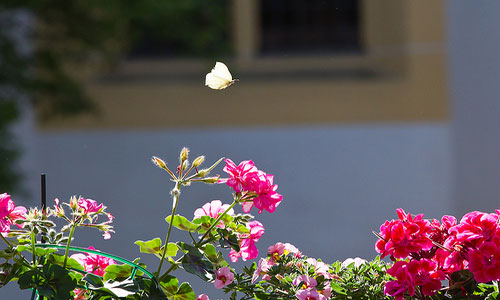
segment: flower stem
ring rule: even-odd
[[[232,204],[220,215],[218,217],[215,221],[209,228],[205,233],[200,239],[197,244],[198,245],[202,245],[202,242],[207,235],[211,232],[214,227],[218,225],[221,219],[226,215],[228,211],[234,207],[237,202],[235,199]]]
[[[157,272],[156,273],[157,278],[159,277],[162,266],[163,263],[165,258],[168,246],[168,243],[170,238],[171,230],[173,226],[174,219],[179,200],[179,196],[181,185],[181,184],[180,180],[176,182],[176,185],[174,189],[178,191],[172,195],[174,203],[172,210],[171,218],[166,238],[165,245]]]
[[[66,267],[69,251],[70,244],[76,227],[76,224],[73,224],[71,228],[67,243],[65,251],[63,267],[64,268]]]
[[[34,232],[32,229],[31,234],[31,243],[33,259],[33,267],[36,267],[37,263],[36,262],[36,250],[35,252],[36,237]]]
[[[9,248],[12,248],[12,246],[8,240],[7,240],[1,233],[0,236],[4,242],[8,245]]]

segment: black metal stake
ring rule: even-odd
[[[45,173],[41,173],[41,203],[42,215],[42,219],[46,220],[46,175]],[[41,243],[45,243],[45,240],[43,234],[41,238]]]

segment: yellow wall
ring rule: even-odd
[[[286,56],[262,58],[258,56],[257,0],[233,0],[234,41],[237,54],[233,60],[225,60],[233,74],[241,81],[223,91],[214,91],[204,86],[204,76],[213,67],[214,61],[180,60],[124,61],[119,69],[110,74],[97,74],[87,79],[88,90],[100,107],[101,113],[96,116],[83,116],[69,120],[54,119],[40,125],[44,128],[141,128],[200,126],[245,126],[377,122],[446,120],[448,116],[443,18],[443,2],[434,0],[406,0],[362,1],[361,9],[362,27],[361,38],[365,50],[362,54],[338,56]]]

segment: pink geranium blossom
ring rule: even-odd
[[[229,174],[229,178],[220,179],[218,183],[225,183],[231,187],[236,193],[249,192],[249,199],[243,199],[242,208],[245,213],[249,212],[254,205],[261,214],[265,209],[272,214],[284,197],[276,192],[278,186],[273,183],[274,176],[257,169],[252,161],[244,161],[237,165],[231,159],[225,159],[226,165],[223,170],[225,172]]]
[[[474,274],[476,281],[485,283],[494,280],[500,280],[500,246],[493,242],[485,242],[476,249],[471,249],[469,253],[469,263],[468,267],[470,271]]]
[[[240,240],[240,250],[241,251],[237,252],[233,249],[231,250],[229,255],[231,259],[231,261],[236,262],[240,256],[244,261],[256,258],[258,255],[258,250],[255,244],[260,238],[264,233],[264,227],[260,222],[256,221],[247,222],[247,226],[250,231],[248,234],[243,234],[239,236]]]
[[[228,285],[233,282],[234,278],[234,274],[231,271],[229,267],[223,267],[215,271],[216,278],[214,284],[214,286],[218,289],[220,289]]]
[[[450,234],[454,234],[458,242],[466,242],[471,245],[476,246],[480,244],[484,241],[488,240],[496,234],[498,229],[497,218],[498,220],[498,214],[490,214],[476,211],[465,214],[459,224],[450,228]]]
[[[81,210],[83,214],[97,213],[98,212],[103,208],[103,204],[98,204],[97,201],[91,199],[79,198],[77,204],[78,202],[78,206]]]
[[[397,278],[395,281],[386,282],[384,294],[393,296],[397,299],[402,299],[405,292],[412,296],[415,294],[415,288],[420,287],[422,294],[428,296],[434,295],[441,287],[441,280],[445,279],[445,273],[438,269],[436,262],[429,259],[424,259],[420,260],[413,260],[409,262],[405,261],[398,261],[386,272],[389,274]]]
[[[225,159],[226,165],[223,169],[223,171],[229,174],[229,178],[220,179],[218,183],[225,183],[229,186],[233,188],[234,191],[238,193],[244,191],[248,189],[249,181],[258,175],[258,170],[254,164],[252,160],[243,161],[237,166],[233,161],[229,159]]]
[[[203,216],[209,216],[215,219],[216,219],[231,205],[225,204],[223,205],[221,201],[219,200],[214,200],[209,203],[204,204],[201,208],[196,209],[194,213],[194,218],[199,218]],[[226,214],[230,215],[234,215],[234,210],[230,209]],[[222,228],[225,226],[221,220],[220,223],[216,226]]]
[[[411,214],[406,214],[401,208],[397,210],[399,218],[398,220],[387,221],[382,225],[381,225],[379,234],[382,238],[376,242],[376,251],[381,254],[381,258],[391,254],[396,258],[405,258],[411,253],[415,253],[421,251],[429,251],[433,246],[432,242],[427,235],[432,229],[429,221],[424,219],[422,214],[412,217]]]
[[[89,272],[100,276],[104,276],[105,271],[104,271],[107,266],[115,264],[115,261],[111,258],[103,256],[90,253],[86,255],[82,253],[72,254],[71,257],[78,261],[84,268],[86,272]],[[95,250],[95,247],[89,247],[90,250]]]
[[[259,210],[259,214],[266,210],[271,213],[273,213],[284,197],[276,192],[279,185],[273,184],[274,175],[268,174],[258,170],[258,176],[252,178],[249,183],[249,190],[256,193],[257,195],[252,202],[248,202],[243,205],[244,212],[248,213],[253,205]]]
[[[18,219],[24,219],[24,215],[25,215],[27,211],[25,207],[21,206],[16,207],[14,203],[11,199],[11,196],[5,193],[0,194],[0,232],[4,237],[10,232],[10,228],[13,223]],[[15,224],[19,227],[23,226]]]

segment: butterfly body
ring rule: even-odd
[[[221,62],[217,62],[211,72],[206,75],[205,85],[213,89],[221,90],[226,88],[239,80],[237,79],[233,79],[231,74],[229,70],[225,64]]]

